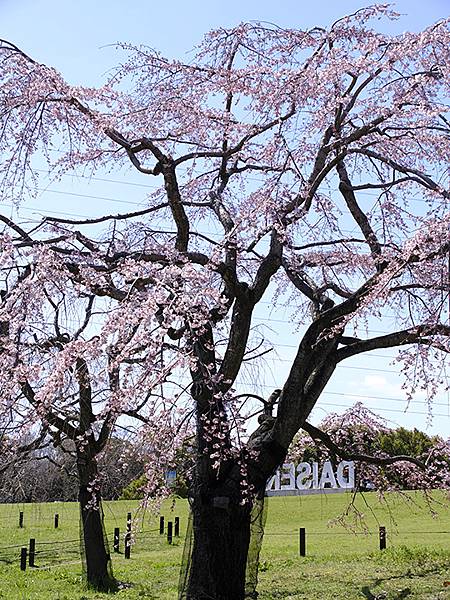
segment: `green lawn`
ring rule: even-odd
[[[350,513],[346,528],[339,524],[330,527],[329,523],[345,510],[351,496],[342,494],[269,498],[267,526],[261,558],[260,583],[260,600],[281,599],[372,599],[450,599],[450,586],[443,585],[450,580],[450,512],[441,493],[435,493],[433,505],[436,515],[432,516],[422,496],[412,493],[407,495],[408,501],[391,495],[387,504],[380,504],[374,493],[356,497],[355,507],[364,514],[363,526],[368,530],[364,534],[359,526],[355,534],[349,528],[355,520]],[[82,584],[78,536],[78,512],[75,504],[52,503],[48,504],[0,505],[0,598],[15,600],[87,600],[112,597],[87,590]],[[122,554],[113,554],[114,574],[125,585],[114,597],[118,600],[142,599],[175,600],[177,596],[178,573],[187,518],[186,501],[177,501],[174,508],[167,502],[162,513],[168,521],[179,515],[182,535],[170,546],[159,534],[159,520],[138,507],[137,502],[109,502],[104,504],[107,532],[112,542],[112,530],[118,526],[124,533],[127,513],[133,511],[136,537],[130,560],[125,560]],[[27,545],[30,537],[36,538],[36,568],[21,572],[19,566],[20,545]],[[307,557],[301,558],[298,551],[298,527],[305,527],[307,532]],[[388,550],[380,552],[378,548],[378,525],[386,525]],[[24,529],[18,527],[19,510],[24,511]],[[59,512],[59,529],[53,529],[53,516]]]

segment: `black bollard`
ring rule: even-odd
[[[32,538],[29,541],[29,546],[28,563],[30,567],[34,567],[35,565],[35,540],[36,539]]]
[[[380,550],[382,550],[386,549],[386,530],[385,526],[380,526],[379,529],[379,544]]]
[[[119,553],[120,533],[119,527],[114,529],[114,534],[113,549],[115,553]]]
[[[20,568],[23,572],[24,571],[26,570],[27,558],[27,549],[26,547],[22,547],[21,549],[20,560]]]
[[[125,559],[130,559],[131,549],[131,532],[128,531],[125,536],[125,551],[124,553]]]
[[[300,528],[299,533],[299,553],[302,557],[306,556],[306,532],[305,528]]]

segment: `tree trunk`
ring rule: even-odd
[[[246,567],[250,540],[251,506],[247,505],[243,506],[227,497],[223,496],[216,496],[206,501],[199,498],[194,500],[192,508],[193,528],[193,545],[188,570],[187,593],[183,597],[187,600],[245,600]]]
[[[77,466],[79,479],[80,526],[84,567],[88,585],[100,591],[110,591],[116,589],[116,583],[113,577],[111,562],[106,535],[104,529],[104,517],[101,505],[101,496],[97,481],[98,474],[96,458],[91,456],[88,449],[77,452]]]

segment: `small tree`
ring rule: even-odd
[[[4,215],[3,262],[8,264],[7,292],[1,314],[12,323],[1,368],[13,380],[8,384],[54,427],[79,440],[82,465],[98,426],[101,443],[112,419],[128,401],[139,404],[156,380],[133,374],[142,359],[159,383],[173,369],[187,394],[170,392],[164,384],[147,430],[148,443],[154,450],[157,483],[174,431],[171,414],[182,420],[192,413],[196,429],[195,473],[192,494],[193,542],[180,596],[189,600],[241,600],[255,588],[245,588],[253,504],[263,495],[266,481],[284,457],[296,432],[308,426],[308,418],[339,363],[373,349],[397,347],[413,388],[419,376],[431,397],[439,382],[432,369],[449,350],[448,299],[448,255],[450,247],[447,179],[449,122],[447,101],[450,37],[447,22],[440,22],[419,33],[391,37],[370,30],[368,19],[390,14],[385,4],[361,10],[325,29],[301,31],[254,23],[209,33],[189,64],[164,58],[152,49],[126,47],[131,57],[101,89],[71,88],[54,69],[39,64],[9,42],[2,45],[0,101],[4,126],[1,132],[3,194],[17,201],[22,190],[33,188],[33,156],[39,152],[59,174],[77,169],[118,169],[127,163],[160,184],[141,211],[89,219],[47,218],[39,228],[24,228]],[[279,393],[267,400],[257,428],[246,438],[234,385],[243,365],[259,354],[251,331],[256,311],[270,298],[291,298],[293,330],[298,332],[298,349]],[[42,339],[36,331],[51,310],[54,319],[66,294],[78,294],[84,305],[67,339],[53,330]],[[89,399],[99,391],[90,364],[100,365],[114,399],[119,386],[126,385],[126,396],[92,416]],[[29,390],[43,385],[42,360],[16,359],[18,340],[28,353],[49,348],[48,377],[44,393]],[[102,332],[80,337],[90,301],[101,307]],[[386,334],[371,336],[364,326],[373,316],[390,314]],[[74,392],[81,401],[77,428],[66,419]],[[65,415],[58,406],[64,372],[71,382]],[[49,151],[53,142],[62,152],[55,161]],[[41,315],[31,332],[30,323],[35,314]],[[85,481],[97,475],[91,468]]]
[[[34,241],[23,229],[13,226],[13,230],[19,230],[25,244],[17,243],[4,232],[2,239],[2,269],[5,286],[1,311],[2,329],[0,358],[2,370],[0,403],[4,426],[9,435],[3,459],[5,470],[24,454],[30,456],[50,438],[54,446],[73,455],[78,478],[78,498],[80,506],[80,525],[87,581],[97,589],[108,590],[115,588],[101,506],[101,475],[99,469],[108,445],[113,446],[112,434],[121,416],[137,420],[139,424],[158,416],[160,424],[166,420],[169,429],[176,418],[165,416],[152,395],[153,386],[159,386],[178,360],[173,356],[168,367],[162,363],[159,336],[165,336],[165,328],[158,323],[153,310],[143,319],[149,297],[134,296],[135,308],[131,309],[127,291],[136,281],[128,282],[128,264],[122,274],[116,270],[114,279],[107,273],[102,281],[95,275],[96,259],[84,253],[85,237],[81,247],[69,232],[55,242],[52,236]],[[170,281],[154,288],[159,302],[170,295]],[[134,316],[124,313],[121,302],[125,298]],[[177,447],[171,443],[167,455]]]

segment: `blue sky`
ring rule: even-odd
[[[136,0],[127,3],[121,0],[0,0],[0,36],[8,38],[42,62],[50,63],[61,71],[73,83],[93,84],[98,82],[104,72],[115,64],[118,58],[113,49],[105,46],[121,41],[152,46],[167,54],[179,57],[189,51],[201,38],[203,33],[213,28],[234,25],[242,21],[255,20],[268,20],[281,26],[302,28],[329,24],[340,17],[371,3],[360,0],[324,0],[317,2],[306,0],[242,0],[212,1],[194,0],[163,2]],[[407,30],[418,30],[449,14],[448,0],[400,0],[394,4],[397,12],[405,14],[400,21],[390,24],[389,29],[396,32]]]
[[[180,58],[186,55],[208,29],[231,26],[246,20],[266,20],[282,26],[306,28],[316,25],[325,26],[347,13],[353,12],[368,3],[350,0],[312,2],[304,0],[271,0],[185,1],[157,2],[138,0],[128,3],[117,0],[0,0],[0,38],[8,39],[39,61],[56,67],[71,84],[99,85],[110,68],[114,67],[124,56],[112,47],[118,41],[149,45],[160,50],[166,55]],[[315,412],[316,421],[331,411],[341,412],[359,398],[364,398],[368,407],[396,423],[450,436],[450,410],[448,397],[440,397],[434,411],[438,416],[427,426],[426,406],[417,398],[418,403],[411,405],[407,413],[403,415],[405,405],[400,376],[390,361],[388,352],[383,351],[350,361],[338,371]],[[84,214],[95,208],[99,213],[113,198],[118,212],[122,203],[138,203],[144,200],[141,189],[98,180],[86,185],[75,179],[55,185],[33,203],[42,202],[56,211]],[[393,23],[380,23],[381,30],[396,33],[406,30],[419,30],[450,14],[448,0],[400,0],[392,6],[404,16]],[[287,336],[285,324],[288,315],[281,310],[271,313],[268,325],[279,334],[278,360],[268,364],[266,379],[261,384],[261,393],[267,387],[272,389],[281,383],[280,374],[287,370],[296,339]],[[68,196],[67,192],[96,196],[95,201],[81,196]],[[58,197],[57,190],[64,190],[64,196]],[[148,183],[133,178],[134,182]],[[123,193],[126,188],[126,201]]]

